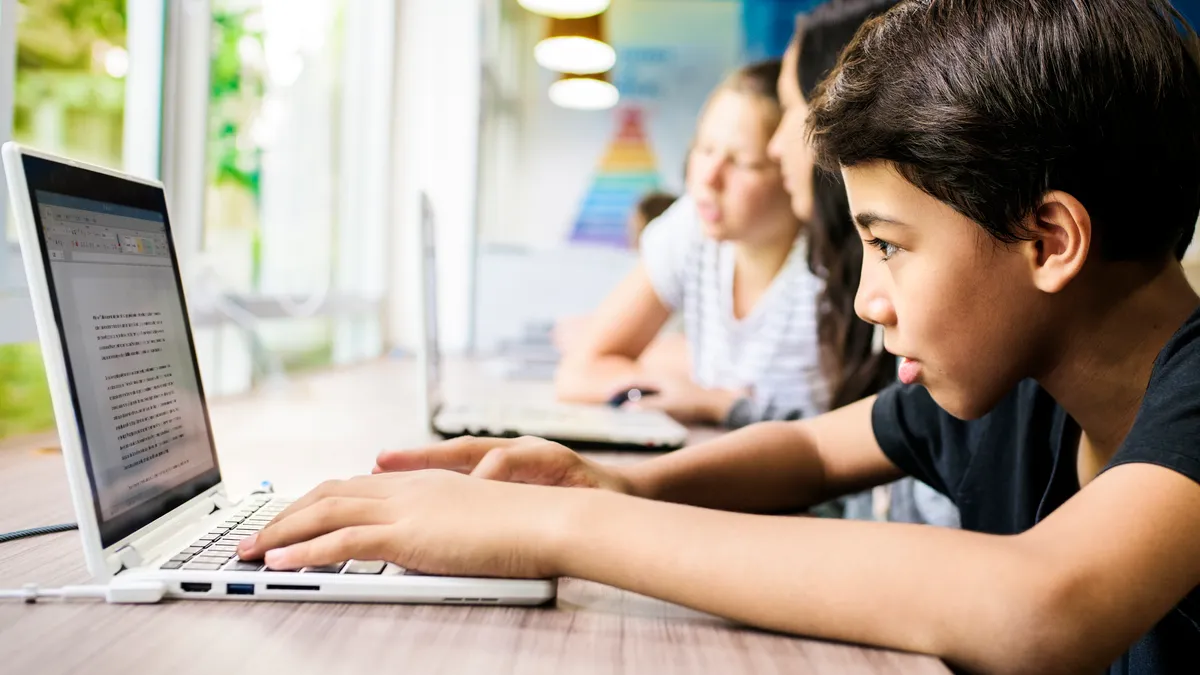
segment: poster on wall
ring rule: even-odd
[[[640,197],[657,189],[677,193],[683,191],[682,171],[697,116],[712,88],[742,63],[782,56],[794,28],[796,15],[817,5],[821,0],[692,0],[688,2],[653,0],[630,0],[613,4],[607,16],[609,37],[617,53],[617,65],[610,75],[620,94],[622,104],[608,114],[610,133],[579,196],[569,240],[625,247],[630,245],[627,222]]]
[[[698,114],[712,89],[740,63],[743,39],[740,22],[742,3],[735,0],[698,0],[682,3],[677,0],[628,0],[611,5],[607,18],[608,37],[617,52],[617,65],[609,76],[620,93],[620,103],[612,110],[587,115],[604,115],[604,134],[590,152],[590,170],[575,179],[579,181],[570,193],[576,195],[568,239],[573,242],[629,247],[628,220],[641,196],[654,191],[681,193],[683,168]],[[581,134],[587,123],[577,117]]]
[[[644,119],[645,110],[636,106],[628,106],[616,110],[617,129],[598,166],[582,204],[571,235],[572,241],[623,246],[630,246],[628,222],[630,215],[643,195],[658,190],[661,184],[657,161],[647,136]]]

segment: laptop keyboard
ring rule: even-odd
[[[178,569],[200,571],[288,571],[266,569],[262,561],[243,561],[237,558],[236,549],[241,540],[259,531],[290,504],[291,500],[266,497],[256,498],[161,566],[165,570]],[[350,561],[332,565],[291,570],[306,573],[343,574],[381,574],[387,564],[381,561]]]

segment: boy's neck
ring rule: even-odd
[[[1200,299],[1190,285],[1178,264],[1172,263],[1143,283],[1134,283],[1123,292],[1111,289],[1089,303],[1090,307],[1075,314],[1058,347],[1060,357],[1048,373],[1039,379],[1042,385],[1080,426],[1083,432],[1078,463],[1081,483],[1089,482],[1117,451],[1132,426],[1150,379],[1154,363],[1166,343],[1200,304]],[[1136,279],[1137,271],[1120,270],[1110,277]]]

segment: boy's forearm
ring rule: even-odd
[[[938,655],[971,670],[1020,672],[1036,659],[1045,673],[1058,669],[1036,647],[1040,623],[1054,618],[1041,612],[1028,560],[1010,538],[921,526],[736,514],[649,501],[597,491],[575,492],[554,551],[561,574],[617,586],[759,627],[797,634]]]
[[[732,511],[768,513],[793,512],[819,502],[824,496],[821,462],[811,444],[793,422],[769,422],[751,426],[652,460],[622,467],[618,470],[634,488],[634,494],[651,499]]]

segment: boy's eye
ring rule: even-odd
[[[883,261],[887,261],[899,251],[899,248],[894,244],[878,238],[873,238],[865,242],[870,246],[874,247],[881,252]]]

